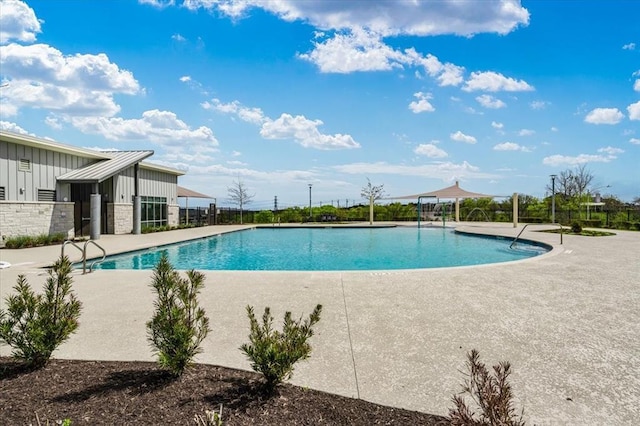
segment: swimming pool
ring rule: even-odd
[[[323,271],[352,270],[381,270],[414,269],[471,265],[514,261],[539,255],[549,251],[548,247],[531,242],[519,241],[516,249],[510,249],[511,239],[470,235],[458,233],[448,228],[393,227],[393,228],[261,228],[229,233],[142,251],[107,257],[103,263],[96,265],[94,269],[153,269],[163,252],[167,253],[170,261],[176,269],[223,270]]]

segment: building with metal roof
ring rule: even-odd
[[[143,161],[153,156],[153,151],[100,151],[76,147],[26,135],[0,130],[0,234],[3,238],[15,236],[63,233],[68,238],[87,236],[96,240],[102,233],[115,234],[140,233],[144,226],[177,225],[179,218],[178,193],[178,177],[184,175],[183,171]]]

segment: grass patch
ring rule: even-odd
[[[566,235],[577,235],[593,237],[610,236],[616,235],[615,233],[602,231],[591,230],[587,230],[583,229],[579,232],[574,232],[569,228],[563,228],[562,233]],[[560,234],[560,229],[551,229],[553,230],[548,230],[536,231],[538,232],[553,233]]]

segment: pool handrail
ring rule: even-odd
[[[512,250],[513,246],[517,241],[526,228],[530,225],[556,225],[560,227],[560,243],[562,246],[563,242],[563,228],[561,224],[555,223],[544,224],[542,223],[530,224],[532,223],[528,223],[524,225],[524,226],[518,234],[511,243],[509,247]]]

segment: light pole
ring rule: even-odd
[[[557,176],[557,175],[554,174],[550,175],[550,176],[552,180],[552,223],[556,224],[555,223],[555,180]]]
[[[309,220],[311,223],[312,217],[312,183],[308,184],[309,190]]]

